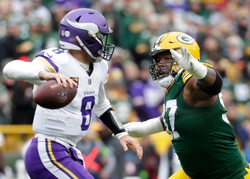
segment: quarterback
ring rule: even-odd
[[[15,60],[10,62],[4,67],[3,71],[7,78],[18,80],[23,80],[34,84],[34,93],[37,87],[47,80],[54,79],[59,83],[65,86],[69,85],[71,87],[77,86],[77,92],[76,96],[70,104],[62,108],[53,110],[44,108],[37,105],[33,123],[33,128],[35,136],[26,151],[24,160],[26,169],[31,179],[43,179],[47,178],[54,179],[58,178],[63,179],[95,179],[84,167],[84,161],[80,152],[76,147],[76,143],[87,133],[91,123],[92,115],[95,114],[116,136],[126,152],[128,145],[132,145],[135,149],[139,158],[142,158],[142,149],[137,141],[128,135],[112,108],[105,94],[104,85],[108,78],[109,73],[107,61],[111,59],[114,49],[114,45],[107,43],[108,36],[112,31],[103,15],[93,9],[81,8],[72,11],[65,15],[61,21],[59,31],[61,48],[52,48],[44,50],[38,53],[32,62],[24,62],[20,60]]]
[[[172,137],[172,143],[175,151],[181,163],[182,169],[173,174],[169,179],[250,179],[249,169],[249,165],[239,149],[232,126],[229,122],[226,115],[227,111],[224,106],[221,92],[222,84],[222,78],[214,68],[209,64],[199,62],[200,54],[200,48],[194,39],[185,33],[179,32],[170,32],[162,35],[156,40],[150,53],[153,63],[149,68],[153,80],[158,80],[159,84],[166,90],[162,115],[156,118],[150,119],[143,122],[131,122],[124,125],[130,135],[136,137],[140,137],[163,131],[167,131]]]

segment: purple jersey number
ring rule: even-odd
[[[89,126],[91,122],[92,110],[94,106],[95,103],[94,96],[87,96],[82,99],[82,107],[81,105],[82,119],[83,117],[81,128],[83,131],[86,130],[88,130]]]

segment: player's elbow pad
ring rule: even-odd
[[[210,86],[205,86],[201,84],[199,80],[197,80],[197,84],[202,91],[209,95],[216,95],[220,93],[221,91],[222,86],[223,84],[223,80],[220,74],[216,71],[215,70],[216,74],[216,78],[214,83]]]

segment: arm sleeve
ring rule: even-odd
[[[162,121],[163,120],[162,116],[159,116],[159,117],[146,120],[147,121],[139,122],[130,122],[126,124],[123,125],[130,136],[135,137],[142,137],[154,134],[160,132],[165,131],[165,127]]]
[[[10,79],[24,81],[34,84],[39,85],[43,83],[43,81],[39,79],[38,75],[40,71],[44,71],[47,69],[34,60],[33,62],[25,62],[21,60],[15,60],[6,64],[4,68],[3,67],[3,72],[6,77]]]

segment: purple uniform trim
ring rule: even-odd
[[[59,159],[60,161],[61,156],[56,154],[58,153],[57,152],[55,153],[52,151],[60,151],[61,146],[55,145],[54,144],[52,149],[52,147],[51,140],[47,139],[45,139],[46,141],[46,150],[50,159],[50,160],[54,165],[55,166],[60,170],[66,174],[69,178],[74,178],[74,175],[73,175],[66,171],[68,170],[63,164],[58,162]],[[55,146],[55,150],[54,148]]]
[[[53,63],[53,62],[49,57],[51,56],[47,55],[49,56],[48,58],[47,56],[46,56],[44,51],[42,51],[38,53],[38,55],[37,53],[35,57],[39,57],[39,56],[44,58],[55,70],[57,73],[59,70],[58,66]],[[51,58],[53,57],[52,55]]]
[[[26,151],[24,159],[25,166],[26,170],[29,175],[31,179],[45,178],[49,178],[51,175],[51,174],[44,166],[40,159],[39,154],[37,148],[38,142],[37,138],[32,139],[32,140],[30,145]]]
[[[77,158],[71,150],[71,152],[64,146],[54,141],[48,139],[40,138],[33,138],[31,143],[26,152],[25,157],[25,164],[26,170],[29,175],[31,179],[44,179],[48,178],[51,179],[55,179],[62,178],[61,176],[63,175],[63,179],[94,179],[92,175],[83,167],[82,162],[78,162],[81,160],[75,160],[79,158]]]

